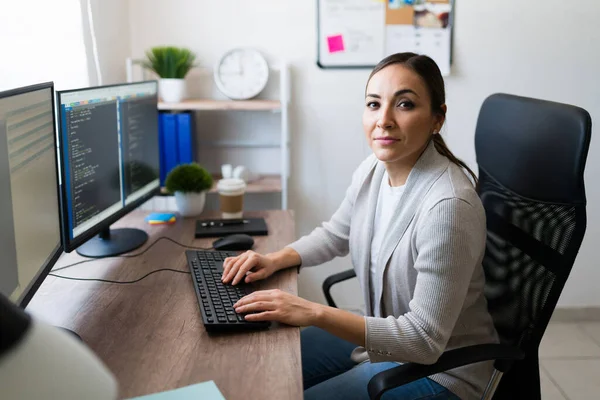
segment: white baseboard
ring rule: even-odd
[[[564,308],[560,307],[555,309],[550,322],[600,322],[600,307],[588,307],[568,308]]]

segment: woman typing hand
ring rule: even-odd
[[[264,255],[251,251],[247,251],[238,256],[226,258],[223,264],[223,269],[222,282],[236,285],[243,281],[247,283],[267,278],[280,269],[296,266],[300,264],[300,256],[293,249],[286,248],[275,253]]]
[[[276,321],[295,326],[307,326],[316,325],[319,311],[320,305],[306,300],[276,288],[275,290],[257,291],[239,300],[234,306],[236,313],[245,314],[246,321]]]
[[[295,326],[315,326],[335,332],[338,336],[357,344],[364,345],[365,328],[363,318],[352,313],[318,304],[280,290],[255,291],[239,300],[234,306],[237,313],[244,314],[247,321],[276,321]],[[282,269],[299,266],[301,262],[300,256],[294,249],[287,247],[277,252],[264,255],[252,251],[248,251],[238,256],[228,258],[224,261],[222,282],[235,285],[242,281],[249,283],[268,278],[275,272]]]

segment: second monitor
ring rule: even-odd
[[[109,229],[111,224],[159,192],[159,148],[157,94],[157,81],[128,84],[107,86],[57,92],[57,101],[59,108],[59,139],[61,179],[61,202],[63,230],[63,241],[66,253],[76,249],[79,254],[88,257],[103,257],[121,254],[141,246],[147,239],[147,233],[138,229]]]

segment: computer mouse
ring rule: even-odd
[[[218,239],[213,242],[213,246],[215,250],[224,250],[239,251],[248,250],[252,248],[254,244],[254,240],[251,236],[244,234],[232,234]]]

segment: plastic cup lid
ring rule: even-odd
[[[218,181],[217,188],[220,191],[231,192],[235,192],[245,190],[246,184],[243,179],[233,178],[225,178],[227,179],[222,179]]]

